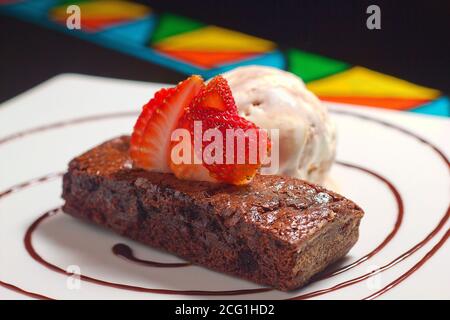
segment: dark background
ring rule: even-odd
[[[207,0],[199,1],[188,0],[180,1],[142,1],[150,4],[153,8],[170,11],[272,40],[283,46],[292,46],[369,68],[450,93],[450,1],[395,1],[367,1],[363,0],[317,1],[310,0],[300,1],[216,1]],[[183,78],[183,74],[117,52],[74,37],[5,16],[0,14],[0,101],[6,100],[59,73],[73,72],[128,79],[164,82],[176,82]],[[381,30],[367,30],[366,25],[366,9],[371,3],[381,6]]]

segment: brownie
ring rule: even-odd
[[[322,187],[294,178],[283,176],[257,175],[249,185],[237,186],[204,182],[179,180],[173,174],[151,172],[134,168],[128,154],[129,137],[123,136],[104,143],[88,151],[70,162],[68,170],[63,179],[64,212],[113,230],[122,235],[153,247],[163,249],[191,262],[215,270],[233,275],[282,290],[292,290],[305,284],[317,273],[346,254],[358,239],[358,228],[363,212],[355,203]]]

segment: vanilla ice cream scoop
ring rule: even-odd
[[[326,108],[313,93],[308,90],[302,80],[294,74],[271,67],[255,66],[244,66],[223,74],[230,86],[240,115],[253,122],[261,128],[268,129],[279,129],[279,169],[278,174],[284,174],[316,183],[322,183],[330,168],[335,156],[336,135],[334,127],[330,119]]]

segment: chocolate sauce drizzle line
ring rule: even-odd
[[[55,129],[72,125],[90,122],[97,121],[127,117],[136,116],[139,114],[136,112],[132,112],[120,112],[104,114],[100,114],[89,116],[66,120],[45,125],[37,127],[11,134],[0,139],[0,145],[11,141],[20,138],[36,133],[53,129]]]
[[[53,173],[27,181],[16,185],[0,193],[0,198],[1,198],[9,194],[13,193],[40,183],[52,180],[62,176],[64,174],[61,172],[55,172],[57,173]]]
[[[52,173],[45,176],[30,180],[26,182],[18,184],[0,193],[0,199],[5,196],[21,190],[34,185],[38,184],[55,179],[62,176],[64,173]],[[0,280],[0,286],[19,293],[29,297],[44,300],[55,300],[47,296],[32,292],[26,290],[12,284],[4,282]]]
[[[112,247],[112,251],[115,255],[120,257],[128,261],[129,261],[147,266],[152,267],[169,268],[173,268],[190,266],[193,264],[187,262],[181,263],[165,263],[152,261],[148,260],[144,260],[136,257],[133,252],[132,248],[125,244],[121,243],[117,243]]]
[[[403,133],[414,138],[423,144],[430,148],[439,155],[439,156],[444,162],[447,166],[450,172],[450,161],[444,153],[440,149],[430,142],[409,130],[390,123],[386,121],[376,118],[355,112],[348,111],[344,110],[330,110],[331,113],[350,116],[368,121],[374,122],[389,128]]]
[[[135,113],[121,113],[102,115],[80,118],[69,121],[60,122],[32,129],[11,135],[0,140],[0,144],[22,137],[29,134],[73,124],[97,120],[101,120],[105,118],[111,118],[135,115]],[[366,120],[378,123],[401,132],[405,134],[413,137],[433,149],[444,161],[450,170],[450,162],[442,151],[432,144],[410,131],[381,120],[360,114],[348,111],[331,110],[332,113],[347,115]],[[419,263],[408,272],[404,274],[388,286],[380,291],[377,296],[389,290],[394,286],[399,283],[423,265],[440,247],[436,245],[426,256],[419,261]],[[448,219],[449,213],[448,209],[446,214],[438,225],[426,238],[410,250],[412,250],[418,246],[422,247],[427,242],[423,243],[426,239],[431,240],[434,236],[445,224]],[[47,298],[44,296],[38,295],[4,282],[0,282],[1,285],[7,288],[15,290],[29,296],[32,295],[40,296],[43,298]],[[8,190],[7,191],[0,193],[0,197],[12,192]],[[306,295],[294,297],[298,299],[306,298]],[[41,181],[45,180],[43,177]]]
[[[33,298],[43,300],[54,300],[54,299],[47,296],[36,293],[31,292],[23,289],[14,285],[4,282],[0,280],[0,286],[13,291],[24,295]]]
[[[372,300],[380,296],[394,287],[410,276],[427,262],[444,244],[448,239],[450,235],[450,229],[448,229],[444,235],[434,247],[424,255],[424,257],[411,268],[406,272],[383,288],[367,297],[364,298],[364,300]]]
[[[257,293],[272,291],[272,288],[251,289],[237,290],[215,291],[190,290],[186,291],[163,289],[148,288],[110,282],[91,277],[89,276],[81,275],[80,279],[102,285],[108,286],[116,288],[141,292],[157,293],[162,294],[173,294],[196,295],[237,295]],[[32,237],[33,233],[43,221],[51,216],[61,208],[56,208],[46,213],[37,219],[28,229],[25,235],[24,242],[26,250],[34,260],[48,268],[59,273],[70,275],[67,271],[49,262],[40,256],[35,249],[32,242]],[[358,166],[340,162],[341,165],[347,166],[367,173],[377,178],[379,177],[379,175]],[[390,186],[399,195],[398,191],[395,188],[387,179],[384,178],[380,181],[387,181],[387,185]],[[398,203],[398,208],[402,208],[402,200],[400,196],[397,200],[401,202]],[[401,217],[403,214],[401,209],[396,214]],[[148,262],[148,264],[153,264],[153,261],[145,261],[143,262]],[[358,259],[359,263],[362,263],[362,259]],[[383,241],[381,245],[384,246],[385,242]],[[392,239],[389,233],[388,238]],[[401,222],[401,218],[396,220]]]

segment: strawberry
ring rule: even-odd
[[[178,178],[192,180],[206,180],[223,182],[238,185],[249,183],[261,166],[259,158],[258,142],[264,133],[260,132],[256,125],[238,115],[236,106],[227,82],[223,77],[217,76],[208,83],[193,100],[184,114],[179,120],[178,127],[185,129],[191,134],[191,145],[194,150],[194,139],[200,139],[197,143],[202,146],[202,150],[197,150],[191,155],[202,160],[203,164],[176,164],[171,161],[170,168]],[[203,141],[202,137],[194,136],[194,121],[201,121],[203,134],[207,129],[215,129],[222,134],[222,145],[221,154],[216,155],[217,148],[209,153],[216,160],[220,159],[221,163],[213,162],[205,156],[203,151],[208,150],[211,141]],[[244,133],[244,148],[238,153],[237,143],[234,143],[234,149],[228,156],[232,155],[233,159],[227,158],[227,145],[226,141],[227,129],[241,129]],[[245,156],[243,163],[238,163],[238,154]],[[256,150],[250,150],[252,146],[256,146]],[[227,164],[227,159],[234,161]],[[271,144],[268,140],[268,149]],[[252,132],[246,132],[249,128]]]
[[[130,144],[130,155],[135,166],[151,171],[164,172],[170,172],[168,161],[170,153],[170,145],[171,133],[176,127],[180,118],[184,113],[186,107],[190,104],[192,99],[196,96],[204,85],[201,77],[195,75],[179,83],[176,87],[168,89],[163,89],[157,92],[152,100],[145,105],[135,125]]]
[[[173,94],[175,90],[175,86],[174,88],[164,88],[155,93],[154,97],[146,104],[143,106],[142,111],[134,127],[134,130],[131,139],[131,145],[132,147],[130,151],[132,158],[138,157],[139,149],[138,147],[140,144],[144,135],[146,127],[155,110],[159,106],[163,103],[164,99]]]
[[[219,111],[229,111],[237,114],[237,109],[231,90],[228,85],[227,80],[220,75],[210,80],[207,85],[194,99],[190,107],[192,109],[196,109],[200,108],[205,109],[213,109]]]

